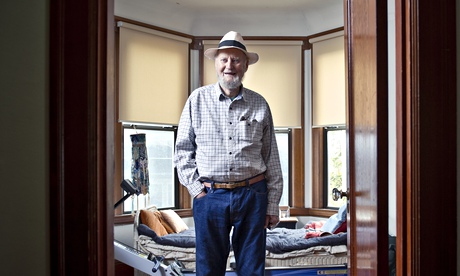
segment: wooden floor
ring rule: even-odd
[[[115,260],[115,276],[133,276],[134,274],[134,268],[117,260]]]

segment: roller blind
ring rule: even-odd
[[[169,34],[123,22],[118,22],[120,32],[119,63],[119,121],[176,125],[178,124],[181,112],[188,95],[189,75],[189,46],[191,39]]]
[[[302,70],[302,42],[298,41],[250,41],[245,41],[248,51],[258,53],[260,59],[256,64],[250,65],[243,80],[243,84],[245,87],[255,91],[264,96],[270,106],[273,116],[275,127],[285,128],[290,127],[294,128],[301,127],[301,86],[302,80],[301,76]],[[208,84],[217,83],[217,78],[213,61],[206,58],[203,63],[204,71],[204,83]],[[218,46],[219,41],[204,41],[204,50]]]
[[[336,125],[345,125],[346,121],[345,82],[345,67],[344,44],[344,39],[343,32],[336,33],[309,40],[312,45],[312,126],[316,127]]]

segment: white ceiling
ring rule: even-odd
[[[115,0],[115,15],[196,36],[219,36],[230,30],[240,31],[243,35],[278,36],[305,36],[343,26],[343,0],[235,0],[231,1],[213,0]]]
[[[213,0],[161,0],[169,5],[191,10],[192,11],[204,13],[217,12],[227,12],[250,11],[262,12],[265,11],[276,11],[280,12],[291,11],[307,11],[313,9],[323,9],[329,7],[332,3],[338,1],[322,0],[235,0],[231,1]]]

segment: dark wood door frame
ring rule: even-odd
[[[113,48],[114,24],[113,0],[78,1],[60,0],[50,0],[50,35],[49,39],[50,55],[49,132],[50,184],[50,263],[51,275],[114,275],[113,232],[113,167],[114,83]]]
[[[396,2],[396,46],[397,112],[397,251],[397,275],[457,275],[457,179],[456,164],[457,144],[456,97],[457,93],[456,68],[456,1],[405,0]],[[439,231],[439,222],[447,222],[448,226],[439,233],[439,238],[429,238],[431,234]]]

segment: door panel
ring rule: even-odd
[[[388,275],[388,134],[388,93],[387,52],[387,1],[367,0],[345,0],[344,4],[345,10],[345,35],[347,59],[347,108],[349,175],[349,214],[348,218],[349,248],[349,267],[350,275]]]

